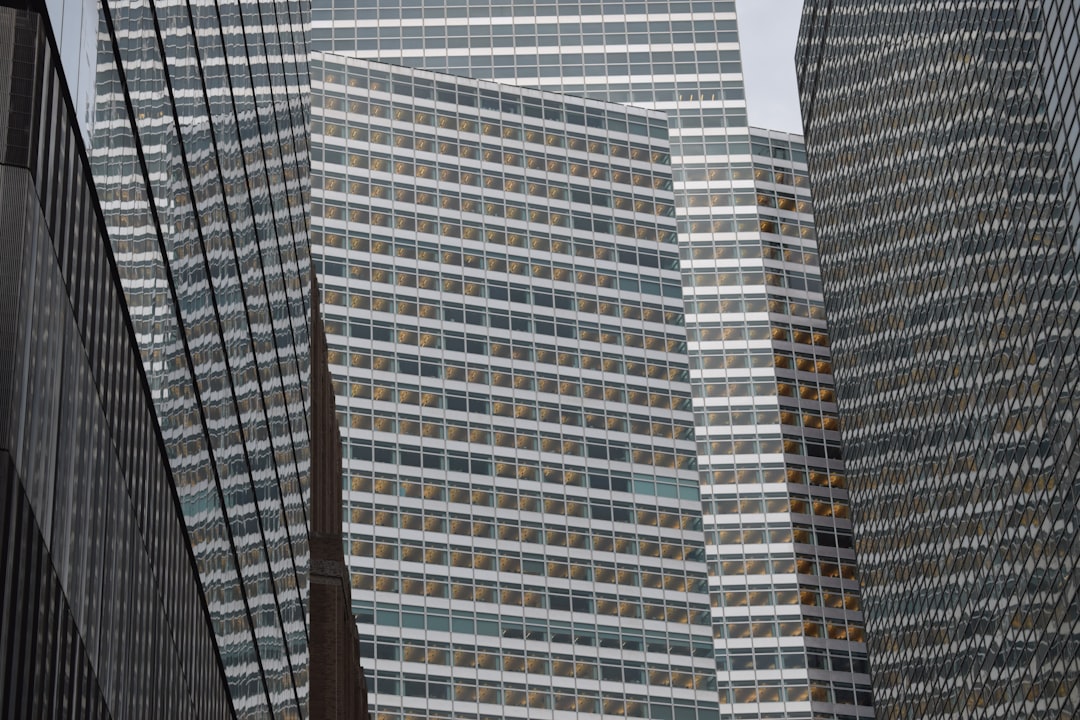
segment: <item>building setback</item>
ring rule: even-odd
[[[688,227],[680,242],[691,368],[696,383],[695,408],[707,547],[711,563],[713,616],[721,697],[733,712],[765,717],[847,716],[857,708],[870,708],[869,674],[831,373],[831,359],[817,266],[815,231],[803,146],[798,136],[751,128],[749,158],[732,160],[726,168],[705,162],[684,162],[676,171],[684,184]],[[737,212],[732,218],[698,217],[733,197]]]
[[[837,423],[804,160],[798,139],[748,128],[735,6],[732,0],[622,1],[537,0],[534,4],[501,0],[434,1],[384,0],[360,6],[320,0],[313,4],[313,48],[663,111],[669,122],[675,206],[681,255],[692,390],[709,563],[721,713],[737,717],[801,719],[870,717],[872,712]]]
[[[881,718],[1072,718],[1080,714],[1080,602],[1076,590],[1078,553],[1077,496],[1078,301],[1076,175],[1077,99],[1071,89],[1080,71],[1076,7],[1068,2],[826,3],[811,0],[805,7],[798,59],[807,142],[816,197],[823,274],[852,501],[876,699]]]
[[[584,717],[717,718],[717,702],[668,147],[665,117],[658,113],[330,55],[313,55],[313,253],[324,287],[328,350],[345,437],[346,513],[353,595],[365,656],[374,658],[373,713],[379,718],[554,718],[572,712]]]

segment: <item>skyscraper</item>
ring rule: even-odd
[[[217,4],[195,8],[185,3],[46,3],[0,9],[0,192],[3,313],[0,317],[0,472],[4,478],[0,523],[0,642],[3,648],[0,712],[6,717],[345,717],[366,718],[364,689],[341,552],[340,468],[333,465],[335,436],[320,434],[318,477],[309,478],[309,429],[335,422],[323,366],[310,387],[307,223],[307,10],[295,3]],[[319,612],[308,615],[309,530],[316,549]],[[318,702],[308,703],[308,664],[321,673]]]
[[[209,4],[121,2],[102,3],[89,38],[98,43],[87,63],[68,76],[92,84],[92,111],[86,128],[93,174],[191,536],[238,715],[253,717],[302,717],[306,704],[308,651],[305,601],[309,555],[306,502],[309,465],[306,385],[308,376],[307,123],[305,13],[300,2],[213,3]]]
[[[313,61],[313,247],[325,288],[328,345],[346,437],[347,517],[356,612],[374,664],[374,705],[379,718],[591,717],[716,718],[717,702],[686,356],[666,121],[659,113],[318,53]]]
[[[1071,718],[1080,713],[1080,602],[1077,595],[1077,319],[1076,94],[1069,89],[1080,71],[1076,7],[1066,2],[990,2],[865,4],[809,1],[805,8],[798,60],[804,117],[816,196],[823,271],[867,619],[876,698],[882,717]]]
[[[807,189],[790,186],[806,179],[798,141],[748,129],[734,2],[572,2],[568,0],[437,2],[382,0],[369,6],[317,1],[313,7],[313,46],[342,53],[664,111],[668,116],[688,334],[688,351],[699,448],[699,478],[706,503],[706,529],[722,712],[745,717],[851,717],[871,715],[861,625],[829,367],[828,337],[823,318]],[[761,615],[769,622],[734,621]]]
[[[79,119],[59,69],[61,59],[42,13],[2,7],[0,14],[0,82],[2,93],[0,164],[0,510],[0,713],[5,717],[141,717],[234,718],[226,677],[152,401],[80,139]]]

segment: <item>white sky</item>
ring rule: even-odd
[[[749,121],[752,126],[795,133],[802,133],[794,63],[794,53],[803,0],[737,0],[736,4],[739,24]]]

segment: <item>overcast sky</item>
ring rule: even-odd
[[[803,0],[736,0],[747,97],[749,121],[753,126],[796,133],[802,133],[799,111],[794,63],[794,51]]]

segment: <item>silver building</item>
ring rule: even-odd
[[[436,718],[718,718],[718,705],[682,301],[666,117],[661,113],[318,53],[313,61],[313,252],[324,290],[328,344],[346,442],[347,522],[354,604],[367,656],[374,659],[373,709],[381,720]]]
[[[299,2],[147,3],[123,0],[85,7],[64,3],[61,53],[77,111],[106,232],[112,248],[213,623],[235,713],[240,717],[300,718],[306,715],[308,649],[306,599],[309,555],[306,504],[309,460],[307,419],[308,331],[306,12]]]
[[[736,717],[847,718],[872,716],[847,502],[805,164],[798,139],[748,128],[734,1],[642,2],[382,0],[369,5],[321,0],[313,5],[313,45],[342,53],[659,110],[668,115],[687,325],[689,358],[709,563],[721,711]]]

